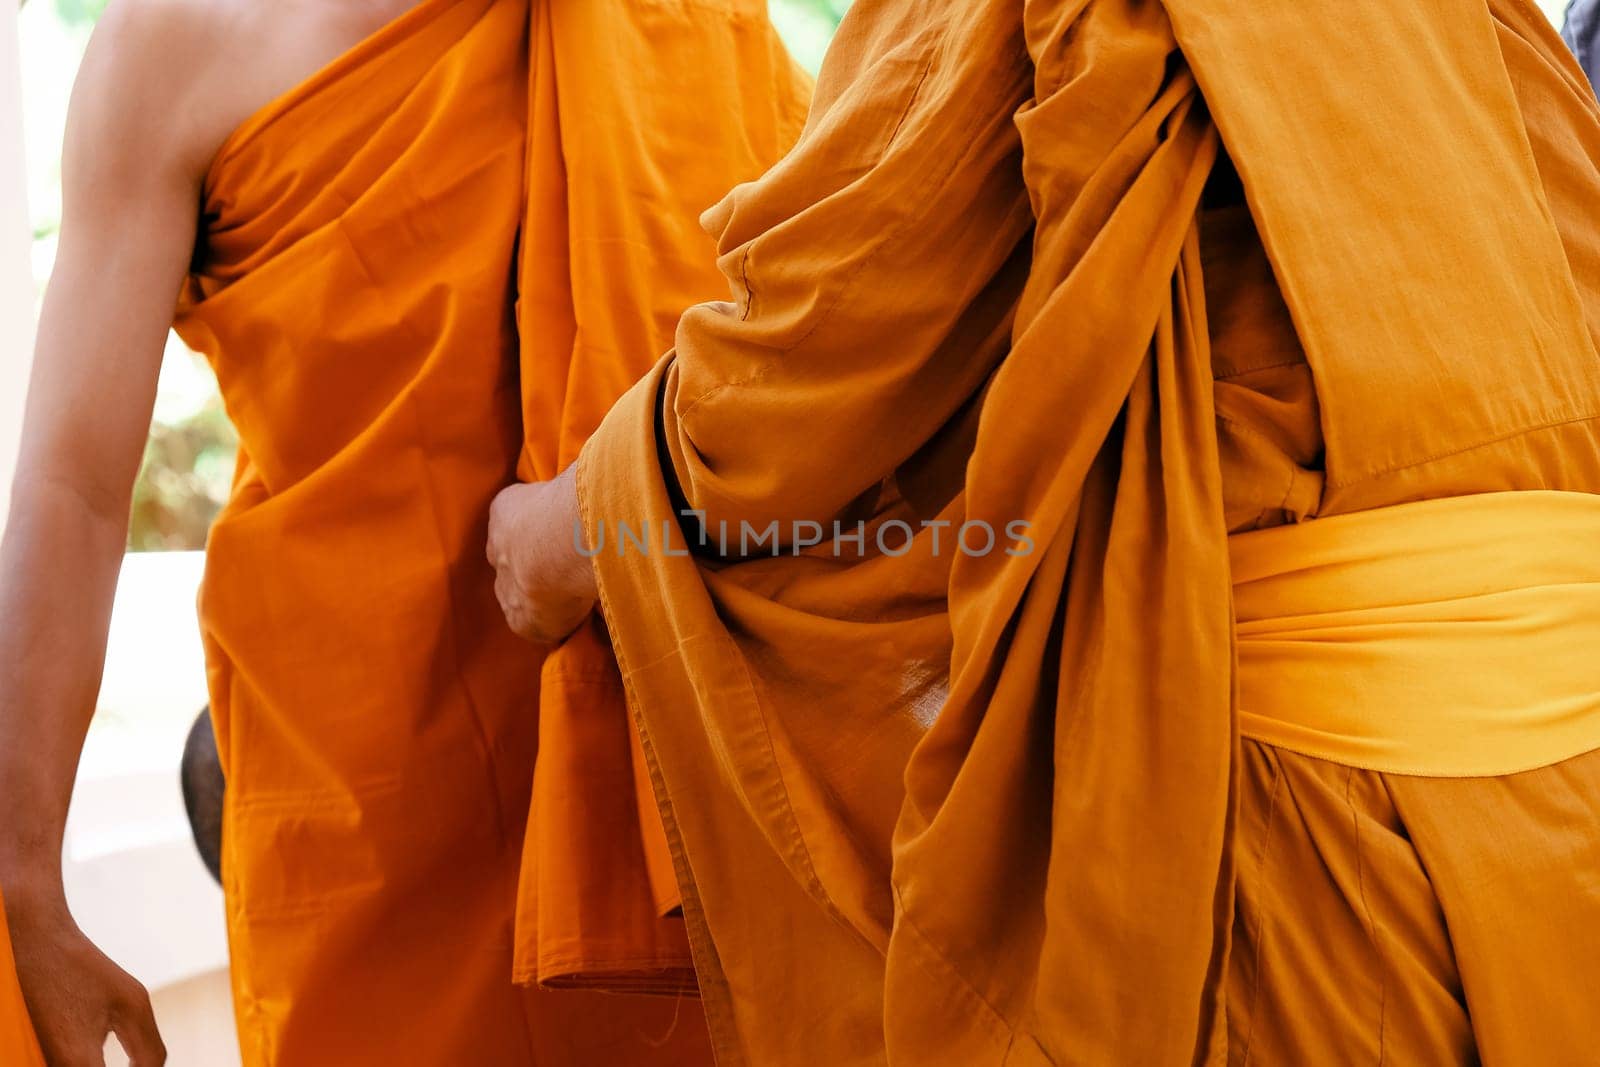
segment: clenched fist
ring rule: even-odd
[[[549,482],[513,485],[498,494],[491,507],[487,551],[489,561],[496,569],[496,594],[510,628],[532,642],[555,643],[572,633],[594,608],[598,595],[591,563],[584,555],[574,467]]]

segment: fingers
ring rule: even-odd
[[[597,598],[592,567],[572,535],[578,521],[575,480],[570,469],[553,482],[512,485],[501,491],[491,503],[485,554],[495,570],[495,593],[509,627],[524,639],[543,644],[555,644],[570,635],[588,616]]]
[[[124,991],[113,1008],[112,1029],[130,1061],[130,1067],[163,1067],[167,1058],[166,1048],[160,1034],[148,993],[142,986],[135,983]]]
[[[531,642],[541,644],[556,644],[563,640],[579,627],[588,616],[593,606],[592,600],[557,597],[538,598],[531,595],[507,569],[496,573],[495,592],[508,627],[519,636]]]

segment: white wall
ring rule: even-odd
[[[17,6],[14,0],[0,0],[0,526],[3,520],[14,463],[33,334],[34,295],[29,258],[30,235],[27,218],[23,153],[20,62],[17,26]]]

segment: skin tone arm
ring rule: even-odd
[[[17,476],[0,559],[0,731],[0,870],[24,995],[51,1067],[101,1063],[105,1037],[113,1030],[137,1067],[162,1064],[166,1057],[144,989],[97,950],[79,931],[64,904],[60,859],[64,824],[83,740],[96,704],[111,606],[126,537],[131,491],[148,432],[160,362],[179,287],[193,255],[206,130],[183,118],[193,72],[182,60],[195,34],[178,22],[181,12],[112,6],[90,45],[73,99],[63,162],[64,221],[57,262],[40,323]]]
[[[514,485],[498,493],[491,509],[487,554],[496,571],[496,593],[509,627],[521,636],[534,642],[551,643],[563,639],[579,626],[594,607],[598,597],[592,565],[574,545],[574,530],[580,521],[575,467],[571,467],[551,482]]]
[[[126,537],[131,490],[147,436],[159,367],[179,290],[193,258],[203,176],[224,139],[249,115],[415,4],[413,0],[113,0],[96,27],[74,90],[63,162],[64,219],[58,256],[40,324],[17,478],[0,560],[0,810],[0,876],[24,997],[51,1067],[102,1066],[105,1036],[114,1031],[136,1067],[162,1064],[166,1056],[143,988],[98,951],[79,931],[64,902],[60,860],[64,823],[84,738],[97,700],[111,606]]]

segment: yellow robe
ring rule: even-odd
[[[1229,531],[1491,489],[1600,492],[1600,257],[1591,207],[1600,191],[1600,123],[1556,37],[1526,5],[1498,0],[1262,6],[1203,0],[1032,0],[1019,4],[863,0],[841,27],[799,148],[708,216],[735,299],[686,313],[673,355],[618,404],[580,458],[579,491],[606,612],[666,820],[720,1063],[785,1063],[797,1047],[819,1062],[1183,1064],[1227,1059],[1233,1013],[1236,870],[1260,854],[1269,790],[1236,724]],[[1482,1048],[1517,1047],[1531,1063],[1600,1039],[1574,1008],[1593,977],[1593,952],[1575,948],[1552,967],[1545,1028],[1508,1019],[1489,916],[1515,906],[1509,889],[1474,914],[1464,954],[1496,1004]],[[1450,811],[1463,780],[1443,779],[1411,810],[1443,883],[1423,890],[1435,905],[1481,892],[1497,838]],[[1536,780],[1486,779],[1476,812],[1496,789],[1516,791],[1502,873],[1526,862],[1552,872],[1570,838]],[[1600,899],[1553,889],[1536,944],[1571,922],[1600,930]],[[1376,877],[1417,889],[1420,866],[1392,847]],[[1597,763],[1583,756],[1546,771],[1594,791]],[[963,523],[985,523],[998,544],[969,553],[952,546]],[[1464,1054],[1447,1018],[1431,1054]],[[1310,902],[1290,919],[1316,928]]]
[[[237,1017],[248,1064],[704,1063],[705,1036],[696,1003],[516,989],[513,980],[680,994],[694,989],[682,923],[649,877],[665,843],[637,801],[627,725],[602,686],[576,687],[553,664],[605,670],[604,644],[546,658],[506,630],[483,553],[489,500],[517,474],[551,470],[668,339],[660,307],[718,293],[711,244],[694,226],[696,213],[734,182],[757,175],[783,150],[802,112],[807,79],[795,73],[757,2],[532,4],[525,0],[427,0],[246,121],[221,148],[205,180],[201,243],[175,328],[212,362],[242,446],[234,496],[212,530],[200,607],[220,753],[228,779],[223,860]],[[572,724],[595,706],[595,729]],[[525,838],[530,874],[519,894]]]

